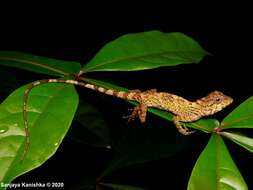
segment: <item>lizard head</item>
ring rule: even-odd
[[[196,101],[197,103],[203,107],[205,111],[205,115],[211,115],[221,110],[232,103],[233,101],[234,100],[230,97],[225,95],[221,92],[217,91],[213,91],[215,92],[212,92],[203,98],[200,99]]]

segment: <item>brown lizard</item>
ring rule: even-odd
[[[233,99],[229,97],[218,91],[212,92],[206,96],[193,102],[194,101],[189,101],[179,96],[170,93],[164,92],[159,92],[155,89],[153,89],[142,92],[139,90],[134,90],[127,92],[114,90],[96,86],[92,84],[80,82],[73,80],[49,79],[45,79],[47,80],[42,80],[31,83],[26,90],[24,96],[24,106],[23,111],[24,123],[26,135],[26,142],[24,156],[27,151],[29,144],[29,132],[28,128],[27,107],[27,101],[29,93],[33,88],[37,86],[42,84],[53,83],[63,83],[76,85],[85,87],[105,94],[110,95],[127,100],[131,100],[139,102],[139,105],[134,108],[130,119],[138,117],[143,124],[146,120],[146,114],[149,107],[157,108],[163,110],[168,111],[174,114],[173,121],[179,132],[185,135],[188,135],[192,133],[187,128],[183,126],[181,122],[192,122],[197,120],[203,117],[211,115],[221,110],[227,106],[232,103]]]

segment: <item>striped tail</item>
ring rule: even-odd
[[[25,91],[24,95],[23,114],[24,123],[25,131],[25,145],[23,154],[21,158],[21,161],[24,160],[29,148],[30,142],[28,123],[27,103],[29,94],[31,90],[35,87],[43,84],[52,83],[60,83],[71,84],[79,86],[83,86],[83,87],[91,89],[99,92],[102,93],[120,98],[128,100],[134,100],[138,101],[139,99],[139,91],[132,91],[128,92],[120,91],[116,91],[111,89],[107,89],[102,87],[99,87],[95,85],[87,83],[80,82],[73,80],[52,79],[51,79],[44,79],[46,80],[41,80],[34,82],[29,85]]]
[[[129,100],[137,100],[138,102],[139,96],[138,98],[139,91],[129,91],[131,92],[118,91],[101,87],[92,84],[81,82],[80,82],[73,80],[69,80],[53,79],[49,79],[47,80],[43,80],[32,83],[35,84],[32,88],[38,85],[48,83],[60,83],[71,84],[79,86],[82,86],[89,89],[102,93],[113,96],[124,99]]]

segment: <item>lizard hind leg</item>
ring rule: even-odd
[[[141,104],[132,109],[133,110],[131,115],[129,116],[128,121],[128,122],[133,120],[134,118],[139,117],[139,118],[142,124],[143,123],[146,121],[147,110],[147,106],[143,104]]]

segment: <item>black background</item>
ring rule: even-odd
[[[189,65],[181,65],[174,68],[162,68],[149,71],[129,72],[105,72],[94,73],[89,76],[109,81],[113,80],[117,84],[132,89],[138,88],[144,90],[150,88],[157,88],[163,91],[169,91],[193,99],[203,96],[213,90],[220,90],[234,98],[234,104],[224,112],[217,115],[220,120],[243,101],[253,94],[251,65],[252,59],[252,39],[251,18],[246,5],[242,6],[229,4],[224,6],[216,5],[210,2],[199,8],[192,9],[186,5],[182,9],[182,5],[164,5],[164,9],[137,7],[133,5],[127,6],[123,3],[116,8],[109,9],[98,3],[95,8],[84,5],[67,5],[63,6],[60,4],[52,6],[46,5],[39,5],[24,8],[2,7],[0,33],[0,49],[5,50],[16,50],[59,59],[78,61],[84,64],[96,54],[103,45],[124,34],[154,30],[159,30],[165,32],[181,32],[191,37],[200,43],[203,48],[210,52],[213,56],[207,57],[199,64]],[[152,189],[170,189],[169,186],[185,190],[191,169],[208,139],[208,135],[196,134],[196,140],[191,140],[192,143],[198,143],[198,146],[190,144],[189,149],[170,159],[153,162],[123,170],[112,177],[123,183],[146,187]],[[70,186],[85,179],[86,171],[96,174],[104,165],[107,161],[102,162],[97,158],[102,156],[106,160],[110,157],[109,153],[95,150],[88,146],[82,148],[81,152],[73,158],[73,148],[78,150],[79,146],[66,138],[56,155],[41,167],[16,180],[36,181],[52,179],[65,182]],[[252,189],[252,170],[251,166],[252,160],[252,155],[242,148],[227,142],[231,148],[231,152],[247,183]],[[23,84],[31,81],[49,77],[19,70],[12,71]],[[121,117],[122,112],[118,113],[112,110],[110,115],[107,112],[108,120]],[[111,106],[99,100],[101,110],[105,112],[109,109],[104,105]],[[121,109],[126,109],[126,104],[120,103]],[[172,168],[167,162],[174,163]],[[90,156],[82,156],[83,152]],[[88,163],[80,166],[82,162]]]

